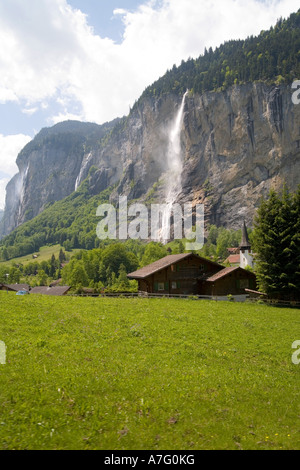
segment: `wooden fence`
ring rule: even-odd
[[[98,293],[68,294],[68,296],[81,297],[90,297],[113,298],[142,298],[146,299],[157,298],[183,299],[194,300],[201,300],[222,301],[231,300],[232,302],[236,301],[234,298],[230,299],[225,296],[200,296],[196,295],[168,294],[152,294],[140,292],[136,293],[128,293]],[[251,303],[255,303],[264,304],[272,306],[285,307],[300,308],[300,301],[292,301],[272,299],[262,298],[250,298],[249,296],[245,296],[244,300],[239,300],[239,302],[245,301]]]

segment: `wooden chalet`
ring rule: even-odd
[[[137,280],[139,284],[139,291],[148,293],[175,294],[191,295],[198,293],[200,280],[219,271],[224,267],[219,264],[203,258],[191,253],[184,253],[186,254],[170,255],[165,257],[147,266],[142,268],[135,272],[128,274],[128,278]]]
[[[245,288],[256,288],[256,278],[254,274],[248,271],[238,267],[230,268],[225,268],[221,265],[192,253],[184,253],[186,254],[170,255],[155,262],[132,273],[128,274],[128,278],[137,280],[139,285],[139,291],[143,293],[153,294],[215,296],[215,295],[226,296],[230,294],[235,295],[246,295]]]

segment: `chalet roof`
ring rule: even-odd
[[[2,286],[12,291],[18,292],[19,291],[24,290],[28,291],[30,290],[30,286],[27,284],[0,284],[0,286]]]
[[[255,274],[250,271],[248,271],[238,266],[234,267],[229,267],[225,268],[207,279],[207,282],[213,282],[217,281],[222,278],[223,278],[232,273],[238,270],[248,273],[250,275],[255,276]]]
[[[185,253],[183,254],[169,255],[146,266],[132,273],[128,274],[128,278],[139,279],[144,279],[155,273],[156,273],[170,266],[190,257],[191,256],[199,258],[197,259],[202,259],[207,262],[219,268],[223,267],[219,264],[203,258],[193,253]]]
[[[239,269],[241,269],[238,267],[227,267],[215,274],[206,280],[209,282],[214,282],[226,276]]]
[[[55,287],[39,286],[41,287],[36,287],[32,289],[31,289],[30,293],[33,294],[51,295],[54,296],[61,296],[65,294],[69,291],[71,287],[67,286],[53,286]]]

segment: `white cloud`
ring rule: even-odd
[[[50,99],[62,99],[71,105],[53,117],[53,122],[68,116],[76,116],[80,119],[102,122],[128,113],[129,107],[139,96],[143,90],[174,64],[190,57],[198,57],[206,47],[215,47],[226,40],[234,38],[244,38],[268,28],[281,16],[286,17],[299,7],[298,0],[210,0],[163,0],[146,2],[133,12],[117,8],[113,14],[122,16],[125,27],[123,40],[120,45],[107,38],[100,38],[87,23],[87,17],[78,10],[71,9],[66,0],[10,0],[0,3],[0,42],[6,46],[0,49],[0,68],[1,80],[0,101],[26,101],[27,112],[43,106]],[[82,106],[75,114],[71,104],[73,99]]]
[[[34,107],[32,108],[26,108],[22,109],[22,113],[30,116],[34,114],[38,111],[39,108],[38,107]]]
[[[16,159],[18,154],[22,149],[32,138],[24,134],[4,136],[0,134],[0,168],[2,172],[10,176],[14,175],[18,172],[18,168],[16,164]]]

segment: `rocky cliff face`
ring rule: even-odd
[[[276,87],[260,83],[241,86],[234,86],[226,91],[218,93],[211,92],[203,95],[190,95],[186,98],[184,119],[181,136],[183,166],[182,170],[182,188],[177,200],[182,202],[204,203],[207,222],[227,227],[240,228],[244,218],[251,227],[255,212],[262,196],[267,196],[271,188],[279,190],[285,181],[291,190],[295,190],[300,182],[300,106],[293,105],[291,88],[286,86]],[[93,164],[99,167],[99,185],[96,190],[101,190],[106,184],[117,183],[117,188],[111,196],[115,202],[119,194],[125,194],[130,199],[148,200],[161,203],[165,202],[165,188],[171,175],[168,171],[166,155],[168,151],[170,127],[182,99],[168,94],[165,98],[157,100],[151,99],[144,100],[127,119],[125,129],[102,150],[93,154]]]
[[[31,219],[43,211],[47,205],[64,198],[75,190],[76,180],[86,153],[92,144],[96,146],[98,141],[114,126],[117,121],[101,126],[94,124],[68,121],[49,128],[42,129],[32,142],[26,145],[18,156],[17,161],[19,172],[8,184],[6,190],[6,202],[4,215],[0,223],[0,237],[4,236],[23,223]]]
[[[291,190],[295,190],[300,181],[300,106],[292,104],[292,89],[286,86],[275,87],[260,83],[230,87],[227,91],[206,93],[202,96],[189,94],[185,100],[184,115],[181,134],[182,158],[182,184],[178,194],[178,202],[205,203],[207,222],[239,229],[244,218],[250,226],[261,197],[267,195],[271,187],[279,189],[285,181]],[[63,198],[74,191],[88,175],[92,165],[98,168],[89,179],[91,196],[113,185],[112,202],[116,202],[119,195],[127,195],[129,199],[163,203],[170,174],[167,162],[167,155],[170,138],[170,128],[183,98],[169,94],[162,98],[146,98],[136,105],[128,117],[104,127],[98,126],[82,132],[79,125],[69,132],[56,133],[49,129],[47,135],[27,145],[18,158],[19,174],[12,179],[7,188],[5,215],[0,224],[0,236],[7,234],[20,224],[41,212],[47,204]]]
[[[262,196],[266,196],[271,188],[279,189],[285,181],[291,190],[295,190],[300,182],[300,107],[293,104],[291,98],[291,89],[287,87],[272,87],[262,84],[253,84],[242,86],[236,86],[223,93],[210,93],[203,96],[197,96],[188,102],[184,128],[185,162],[183,181],[183,196],[193,193],[195,199],[204,200],[207,210],[206,215],[212,223],[229,227],[240,227],[243,218],[252,226],[255,211]]]

